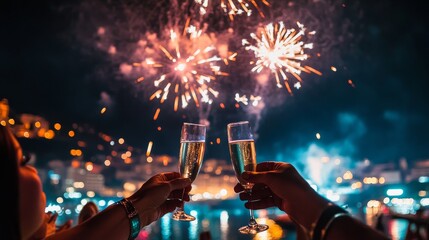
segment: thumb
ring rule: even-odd
[[[249,171],[245,172],[240,176],[245,180],[254,183],[262,183],[268,185],[269,182],[271,177],[271,173],[269,172],[247,172]]]
[[[178,179],[174,179],[169,182],[171,189],[171,190],[175,190],[182,189],[190,185],[191,184],[191,180],[188,178],[176,178]]]

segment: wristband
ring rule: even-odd
[[[121,200],[116,204],[119,204],[123,206],[127,214],[128,220],[129,218],[130,228],[130,234],[128,239],[131,239],[129,240],[135,239],[138,235],[140,231],[140,221],[139,216],[137,211],[130,201],[127,199],[125,198]]]
[[[342,208],[334,204],[330,203],[323,211],[316,222],[312,224],[312,228],[310,232],[310,238],[313,240],[322,240],[327,229],[331,224],[333,220],[341,216],[349,214],[348,213],[348,212]]]

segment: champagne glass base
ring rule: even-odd
[[[196,218],[194,216],[186,214],[184,211],[182,211],[178,210],[180,211],[175,211],[172,216],[172,219],[178,221],[194,221]]]
[[[239,227],[239,232],[243,234],[256,234],[260,232],[266,231],[269,228],[268,225],[262,224],[258,224],[254,226],[244,226],[240,228]]]

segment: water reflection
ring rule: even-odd
[[[390,230],[389,234],[391,235],[392,240],[402,240],[406,234],[408,224],[407,220],[401,219],[396,219],[398,220],[390,221]]]
[[[189,222],[189,239],[192,240],[197,240],[198,238],[198,212],[195,210],[191,210],[190,213],[190,215],[194,216],[196,219],[196,220]]]
[[[280,211],[276,211],[272,209],[268,209],[265,211],[256,211],[256,215],[258,223],[267,224],[269,229],[254,236],[243,235],[238,232],[238,228],[247,223],[248,219],[248,211],[242,208],[242,202],[232,202],[222,201],[222,205],[209,203],[199,204],[188,204],[186,211],[198,219],[191,222],[182,222],[171,220],[171,214],[164,215],[159,221],[155,222],[146,228],[148,236],[147,239],[178,240],[198,240],[201,234],[205,232],[213,239],[220,240],[227,240],[231,239],[238,240],[296,240],[296,233],[292,227],[284,222],[275,220],[279,215],[284,213]],[[394,220],[390,222],[388,229],[393,240],[403,240],[406,232],[407,222],[399,220]],[[361,218],[365,219],[365,215]]]
[[[221,212],[220,216],[220,220],[221,238],[223,240],[227,240],[228,238],[228,222],[229,216],[228,212],[224,210],[224,211]]]
[[[182,224],[188,224],[188,222],[173,221],[173,237],[170,239],[176,239],[178,235],[179,236],[183,236],[183,239],[187,239],[187,236],[182,233],[182,228],[184,228],[184,225]],[[187,210],[186,212],[188,212]]]
[[[170,214],[165,214],[161,219],[161,229],[162,239],[165,240],[169,240],[171,237],[171,232],[170,228],[171,216]]]
[[[283,238],[284,236],[282,227],[275,223],[275,221],[271,219],[267,218],[259,218],[258,217],[257,222],[261,224],[265,224],[269,226],[269,229],[254,236],[256,237],[252,238],[255,240],[279,240]]]

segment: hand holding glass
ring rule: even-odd
[[[205,150],[205,144],[206,126],[204,125],[189,123],[184,123],[182,127],[180,144],[181,143],[179,159],[179,170],[182,177],[186,178],[190,178],[192,182],[195,180],[200,170]],[[178,207],[174,212],[172,218],[179,221],[191,221],[195,220],[195,217],[191,215],[185,213],[183,207]]]
[[[240,184],[244,187],[245,191],[251,194],[251,191],[254,184],[247,182],[241,178],[241,174],[245,171],[256,171],[256,154],[254,141],[249,122],[245,121],[243,122],[231,123],[227,125],[228,141],[231,160],[238,180]],[[253,211],[254,210],[250,209],[250,219],[248,225],[243,227],[239,228],[239,231],[244,234],[255,234],[264,231],[268,229],[267,225],[257,223],[254,217]]]

